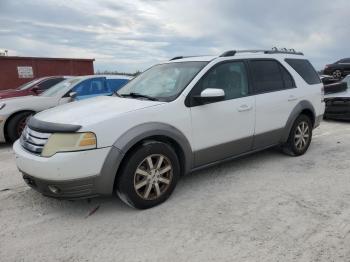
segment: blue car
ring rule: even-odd
[[[87,79],[80,81],[70,91],[76,93],[75,100],[81,100],[97,96],[107,96],[111,95],[122,87],[130,81],[131,77],[125,76],[107,75],[109,76],[99,76],[93,77],[89,76]]]
[[[106,96],[111,95],[125,85],[131,78],[127,76],[113,75],[93,75],[89,76],[83,76],[69,77],[65,80],[53,86],[37,96],[32,95],[28,96],[4,99],[0,99],[0,142],[8,141],[9,142],[13,142],[19,138],[26,124],[28,118],[38,112],[64,104],[78,100],[81,100],[98,96]]]

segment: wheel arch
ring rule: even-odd
[[[113,192],[116,179],[121,167],[128,156],[134,149],[146,142],[151,141],[158,141],[166,143],[174,148],[180,162],[181,174],[185,174],[191,171],[193,163],[193,153],[190,144],[184,134],[176,128],[170,125],[156,122],[149,123],[143,124],[134,127],[127,131],[116,140],[106,158],[101,171],[101,180],[98,186],[100,190],[108,193]]]
[[[6,141],[9,141],[8,132],[8,125],[11,120],[16,116],[22,113],[33,113],[35,114],[36,112],[32,110],[19,110],[21,111],[17,111],[11,114],[6,120],[4,126],[4,136]]]
[[[315,110],[313,106],[309,101],[305,100],[301,101],[295,106],[290,115],[285,126],[283,134],[281,141],[282,143],[286,143],[288,139],[290,132],[295,121],[301,114],[304,114],[310,117],[313,126],[315,126],[316,116]]]

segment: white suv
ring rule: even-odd
[[[228,51],[218,57],[177,57],[167,62],[152,67],[126,85],[114,97],[100,97],[60,106],[40,113],[31,118],[22,136],[14,145],[17,165],[27,184],[45,195],[60,198],[83,198],[116,193],[127,204],[140,209],[152,207],[165,201],[173,191],[180,176],[195,170],[274,146],[280,146],[288,153],[295,156],[303,155],[310,145],[313,129],[319,125],[324,111],[322,84],[312,65],[299,53],[292,50],[252,50],[248,51]]]

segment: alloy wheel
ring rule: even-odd
[[[301,122],[300,122],[295,131],[294,142],[296,148],[301,151],[308,145],[310,138],[310,129],[308,123],[304,121],[303,121]]]
[[[142,199],[147,200],[154,200],[158,198],[164,194],[167,190],[172,182],[173,174],[173,168],[171,163],[169,159],[165,156],[161,154],[154,154],[146,157],[138,166],[135,172],[134,177],[134,188],[137,193]]]
[[[337,70],[333,72],[333,77],[339,79],[341,78],[342,74],[343,73],[339,70]]]

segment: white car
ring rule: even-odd
[[[96,98],[64,105],[38,114],[31,118],[21,138],[14,145],[17,165],[28,185],[47,196],[71,199],[116,194],[127,204],[140,209],[150,208],[163,202],[169,197],[181,175],[247,154],[275,146],[282,146],[287,153],[298,157],[306,152],[312,139],[312,130],[319,125],[324,112],[323,87],[315,70],[302,54],[291,51],[268,50],[264,51],[228,51],[218,57],[178,57],[149,69],[120,89],[117,96]]]
[[[111,95],[117,90],[127,83],[131,79],[129,76],[111,75],[93,75],[89,76],[82,76],[70,78],[55,85],[38,96],[30,96],[2,99],[0,101],[0,142],[13,142],[19,138],[26,124],[28,117],[36,113],[56,106],[62,104],[77,100],[80,100],[96,96],[107,95]]]

